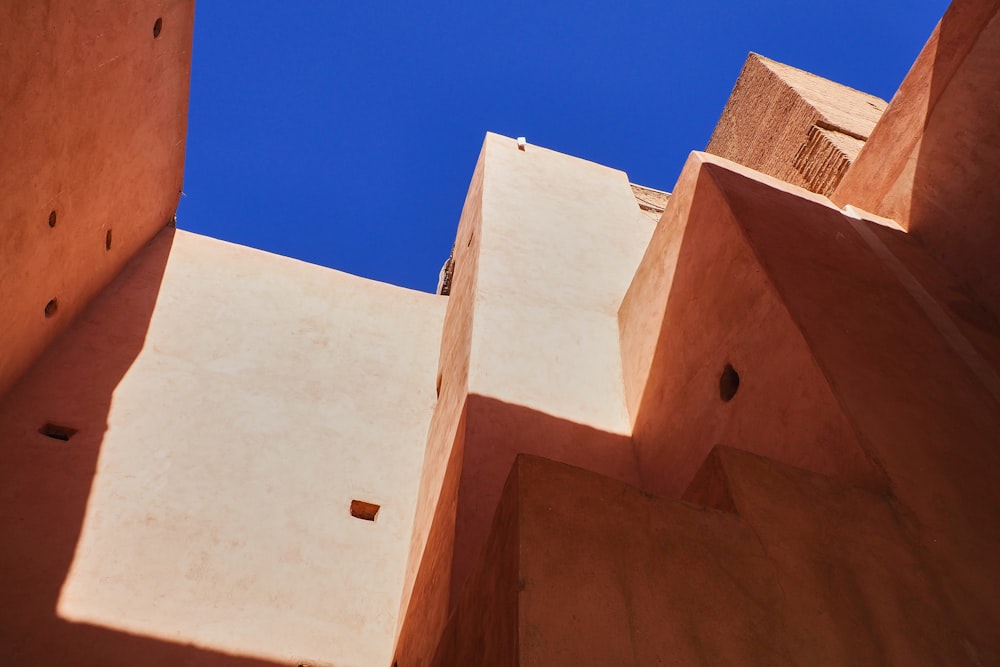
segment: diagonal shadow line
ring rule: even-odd
[[[11,664],[109,665],[114,664],[267,667],[276,663],[136,635],[60,618],[57,609],[60,593],[74,558],[107,425],[113,393],[143,347],[176,231],[168,225],[123,270],[0,401],[0,549],[0,587],[4,597],[0,609],[0,655]],[[38,431],[46,422],[77,429],[68,441],[49,438]]]

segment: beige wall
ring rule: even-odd
[[[418,521],[404,600],[412,592],[407,618],[409,627],[402,627],[396,654],[401,665],[423,665],[430,659],[446,616],[482,549],[508,473],[517,453],[529,452],[584,466],[632,483],[638,482],[622,383],[617,310],[655,226],[640,208],[624,172],[530,144],[520,151],[515,140],[490,133],[486,136],[456,238],[455,268],[441,355],[442,396],[430,435]]]
[[[0,645],[49,665],[60,653],[62,621],[87,624],[209,649],[294,663],[368,666],[390,662],[427,430],[435,399],[435,375],[445,298],[406,290],[168,228],[160,234],[0,404],[0,442],[4,443],[2,526],[6,544],[2,575],[7,600],[0,624]],[[349,516],[352,498],[382,504],[374,524]],[[47,420],[80,429],[68,442],[53,440],[37,432]],[[62,533],[56,553],[35,555],[53,532]],[[52,638],[40,645],[25,641],[33,627],[45,628]],[[73,478],[70,489],[58,481]]]
[[[638,482],[623,389],[616,312],[655,226],[641,211],[624,172],[530,144],[520,151],[514,139],[488,134],[484,145],[485,169],[469,379],[470,402],[458,508],[452,591],[453,599],[482,547],[507,474],[517,453],[528,452],[580,465],[632,483]]]
[[[131,43],[151,4],[113,14],[113,40],[85,52],[110,74],[74,81],[70,50],[100,26],[97,13],[54,27],[23,2],[3,17],[54,35],[51,59],[27,60],[28,38],[14,36],[22,91],[1,97],[21,113],[59,84],[76,85],[104,105],[78,123],[52,112],[58,146],[16,141],[10,154],[25,170],[0,170],[0,190],[12,200],[0,293],[12,323],[0,336],[0,560],[0,653],[15,664],[286,665],[427,665],[445,629],[441,665],[487,658],[477,632],[526,664],[650,663],[662,657],[729,662],[811,661],[996,662],[1000,495],[996,489],[1000,352],[993,322],[968,296],[989,295],[994,245],[949,232],[960,217],[988,239],[994,197],[982,177],[996,161],[990,85],[967,97],[953,91],[991,81],[998,21],[993,3],[956,3],[836,195],[903,218],[898,225],[713,156],[693,153],[658,224],[640,210],[625,173],[490,133],[484,142],[458,230],[451,298],[416,293],[161,226],[179,190],[188,33]],[[770,63],[810,114],[840,114],[838,88]],[[916,152],[924,174],[940,175],[963,215],[924,220],[930,188],[899,165]],[[970,138],[979,178],[966,178],[944,155]],[[177,1],[164,7],[165,27],[190,27],[191,3]],[[144,96],[134,75],[160,66],[169,83]],[[723,400],[718,380],[727,363],[741,373],[738,394]],[[83,312],[5,397],[2,390],[79,312]],[[353,498],[382,505],[373,524],[348,515]],[[125,159],[156,128],[165,132],[139,165]],[[38,305],[55,287],[61,296],[58,317],[38,319]],[[134,209],[136,221],[104,249],[104,231]],[[161,230],[85,311],[84,305],[157,230]],[[56,187],[64,175],[96,178],[94,189]],[[521,452],[558,460],[523,459],[506,496],[502,484]],[[70,143],[110,131],[110,149]],[[39,432],[52,424],[74,430],[64,442]],[[58,199],[58,226],[35,226]],[[88,170],[74,159],[121,167]],[[973,128],[956,144],[948,128]]]

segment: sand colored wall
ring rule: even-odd
[[[490,134],[486,138],[484,190],[469,383],[468,423],[456,529],[456,560],[452,582],[453,597],[470,571],[472,560],[482,548],[507,474],[518,452],[535,453],[600,471],[618,479],[637,482],[622,383],[616,312],[653,230],[649,220],[641,213],[625,173],[530,144],[521,152],[514,140]]]
[[[514,140],[490,133],[487,137],[479,268],[476,287],[477,318],[473,342],[474,360],[470,375],[470,391],[502,401],[539,408],[556,417],[589,424],[613,432],[628,432],[627,416],[621,398],[619,361],[605,350],[616,348],[617,332],[611,323],[653,229],[638,207],[625,173],[530,144],[522,152]]]
[[[0,620],[0,646],[20,664],[110,664],[132,654],[121,636],[149,637],[165,644],[186,646],[207,664],[252,664],[220,657],[218,652],[284,664],[345,665],[389,664],[396,628],[428,425],[435,403],[434,382],[445,300],[168,228],[121,274],[0,404],[0,440],[3,444],[2,575],[6,600]],[[175,651],[148,647],[133,657],[143,664],[179,664]],[[348,510],[353,498],[382,505],[374,523],[353,518]],[[37,431],[46,421],[79,429],[67,443],[48,438]]]
[[[1000,4],[994,0],[953,2],[894,97],[884,119],[832,198],[840,205],[850,204],[895,219],[921,241],[931,254],[959,279],[963,289],[992,314],[982,325],[994,332],[1000,331],[1000,273],[995,269],[1000,261],[1000,189],[996,185],[996,175],[1000,169],[1000,125],[997,120],[1000,98],[997,63],[1000,56]],[[962,319],[966,309],[954,308],[952,313]]]
[[[875,126],[887,104],[881,99],[756,54],[750,53],[746,61],[709,142],[706,151],[818,193],[828,194],[833,191]]]
[[[623,393],[616,312],[654,226],[641,210],[625,173],[529,144],[522,152],[514,139],[487,134],[456,237],[455,268],[442,345],[440,399],[431,428],[415,537],[411,554],[412,597],[395,655],[401,665],[427,664],[459,590],[483,547],[508,472],[518,452],[531,452],[582,465],[628,481],[638,482]]]
[[[457,232],[450,298],[420,294],[164,227],[180,189],[191,3],[69,5],[10,4],[0,36],[13,45],[0,137],[12,146],[0,184],[11,205],[0,255],[0,297],[12,322],[0,338],[0,564],[0,653],[19,664],[312,665],[775,663],[993,664],[999,661],[1000,490],[1000,329],[993,297],[996,135],[997,2],[956,2],[877,127],[876,99],[752,55],[712,141],[771,176],[712,155],[692,153],[672,196],[657,207],[619,171],[490,133],[484,141]],[[825,192],[832,181],[795,163],[855,152],[872,135],[832,201],[773,175]],[[349,516],[354,498],[382,505],[374,523]],[[24,58],[32,41],[12,28],[53,37],[41,58]],[[61,305],[51,318],[37,311],[55,289]],[[4,390],[46,344],[48,350],[4,396]],[[160,37],[153,37],[146,10],[163,18]]]
[[[0,7],[0,161],[0,312],[0,396],[143,245],[172,218],[180,196],[183,173],[194,2],[190,0],[142,1],[11,0]],[[160,20],[159,36],[153,36],[155,21]]]

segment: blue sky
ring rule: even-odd
[[[197,2],[184,195],[178,211],[178,227],[421,291],[432,291],[451,246],[467,187],[485,132],[527,137],[529,142],[621,169],[636,183],[670,191],[689,152],[705,146],[749,50],[889,99],[948,4],[942,0],[906,0],[828,3],[776,1],[419,3],[322,1]]]

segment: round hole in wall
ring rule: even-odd
[[[57,299],[53,298],[46,305],[44,309],[44,313],[46,318],[52,317],[57,312],[58,306]]]
[[[153,27],[153,34],[154,38],[158,38],[161,32],[162,28],[162,18],[160,17],[155,20]]]
[[[740,378],[738,374],[731,364],[726,364],[720,377],[719,384],[720,398],[726,402],[730,401],[736,394],[738,390],[740,382]]]
[[[54,228],[56,226],[57,216],[57,212],[53,209],[48,216],[48,224],[50,228]]]
[[[106,250],[110,251],[112,244],[112,229],[107,229],[105,237],[105,244]]]

